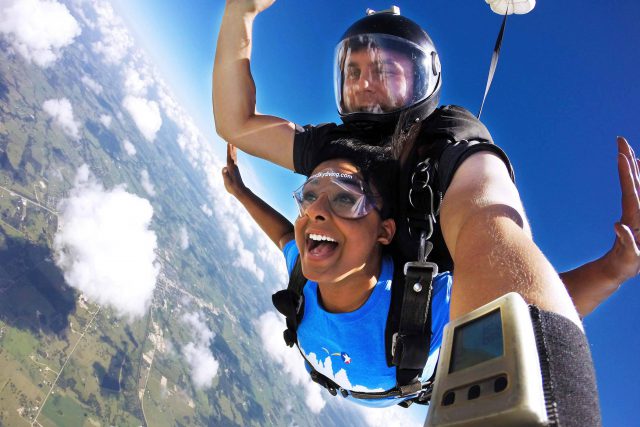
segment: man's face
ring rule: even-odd
[[[365,112],[382,113],[396,110],[408,104],[413,94],[413,65],[411,60],[404,54],[391,50],[386,50],[382,48],[363,48],[348,52],[344,62],[343,99],[344,112]]]

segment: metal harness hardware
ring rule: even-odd
[[[422,245],[432,237],[436,220],[436,216],[439,212],[440,204],[435,208],[435,199],[433,190],[430,184],[434,167],[433,167],[430,157],[417,164],[411,177],[411,184],[409,190],[408,200],[412,211],[407,215],[407,219],[409,234],[413,234],[412,229],[421,229],[421,255],[420,259],[425,260],[431,250],[432,246],[427,250]],[[427,233],[423,240],[422,233]]]
[[[405,263],[403,268],[404,280],[400,318],[397,331],[392,335],[391,348],[392,361],[397,370],[398,388],[401,396],[417,395],[414,401],[425,403],[430,397],[428,390],[429,382],[424,384],[419,380],[428,359],[431,339],[431,301],[434,279],[438,273],[438,265],[427,260],[433,248],[433,243],[429,241],[433,233],[437,212],[434,201],[434,193],[432,188],[433,164],[429,158],[417,164],[411,177],[411,183],[408,197],[411,211],[407,216],[409,233],[419,230],[420,238],[418,260]]]
[[[439,212],[440,205],[434,209],[434,192],[430,184],[432,170],[433,166],[430,157],[417,164],[411,178],[411,184],[408,197],[409,203],[414,211],[407,219],[408,222],[409,234],[412,235],[412,229],[420,229],[420,241],[418,261],[408,262],[404,265],[404,274],[406,275],[409,268],[426,268],[431,270],[430,274],[432,279],[438,274],[438,266],[434,263],[426,261],[433,248],[433,243],[429,241],[433,234],[436,216]],[[413,289],[418,293],[421,289]]]

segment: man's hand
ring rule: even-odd
[[[608,267],[612,275],[622,282],[636,276],[640,271],[640,163],[631,147],[624,137],[617,137],[618,153],[618,170],[622,197],[621,201],[622,213],[620,221],[614,224],[616,238],[613,247],[607,256],[609,260]]]
[[[271,6],[276,0],[227,0],[227,7],[231,7],[238,8],[246,12],[257,14],[265,10]]]
[[[225,189],[232,195],[236,197],[247,192],[247,188],[244,184],[239,170],[237,166],[237,154],[236,147],[230,144],[227,144],[227,165],[222,169],[222,173]]]

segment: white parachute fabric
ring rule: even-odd
[[[537,0],[485,0],[490,7],[492,11],[496,13],[502,15],[509,14],[525,14],[530,12],[535,6]]]

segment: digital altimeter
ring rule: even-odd
[[[451,322],[445,327],[433,394],[425,427],[544,426],[548,423],[545,403],[540,366],[534,331],[528,306],[518,293],[510,293]]]

